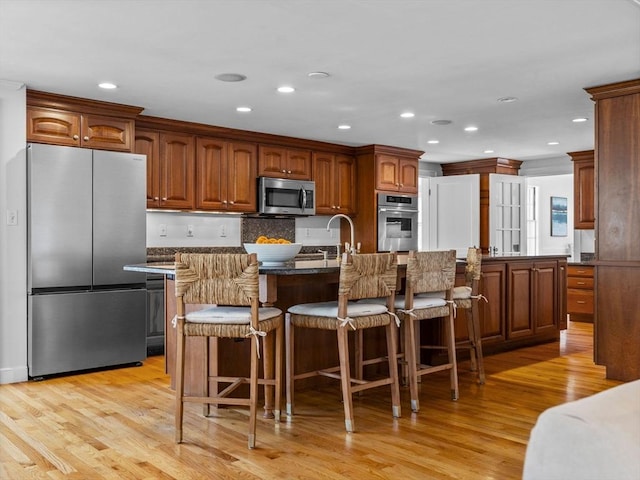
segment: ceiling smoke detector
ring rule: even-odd
[[[452,123],[452,121],[450,120],[446,120],[442,119],[444,120],[434,120],[430,122],[433,125],[448,125]]]
[[[237,82],[244,81],[247,77],[244,75],[236,73],[223,73],[215,76],[214,78],[221,81],[228,82]]]

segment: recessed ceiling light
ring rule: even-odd
[[[506,96],[505,97],[501,97],[497,99],[498,102],[503,103],[511,103],[517,101],[517,99],[516,97]]]
[[[237,106],[236,111],[241,112],[250,112],[253,110],[249,107],[238,107]]]
[[[247,78],[245,75],[237,73],[223,73],[215,76],[214,78],[221,81],[228,82],[238,82],[243,81]]]
[[[571,121],[577,123],[585,122],[589,119],[585,117],[578,117],[580,118],[575,118]]]
[[[412,112],[404,112],[400,114],[400,117],[405,118],[411,118],[415,117],[415,114]]]
[[[439,140],[428,140],[428,142],[426,143],[431,144],[438,144],[439,142]]]
[[[281,93],[291,93],[295,91],[295,88],[294,88],[290,86],[282,86],[277,88],[277,91]]]
[[[98,87],[105,89],[116,89],[117,87],[118,86],[114,84],[109,82],[103,82],[97,85],[100,86]]]
[[[559,145],[559,142],[557,141],[551,141],[546,144],[552,146],[555,145]]]
[[[474,132],[478,130],[478,127],[474,126],[469,126],[464,128],[464,131],[470,132]]]
[[[346,124],[343,124],[338,126],[338,129],[345,130],[351,129],[351,126]]]
[[[312,72],[308,73],[308,77],[311,78],[317,79],[326,78],[330,76],[329,73],[318,71],[314,71],[316,72]]]
[[[443,120],[434,120],[430,122],[431,124],[436,125],[442,126],[443,125],[448,125],[452,123],[452,121],[451,120],[447,120],[441,119]]]
[[[490,153],[494,153],[494,150],[484,150],[483,153],[488,154]]]

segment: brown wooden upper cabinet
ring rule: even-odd
[[[310,150],[294,149],[284,147],[267,145],[259,145],[258,174],[260,176],[306,180],[312,180],[312,158]]]
[[[579,229],[595,229],[595,210],[594,206],[595,188],[594,150],[571,152],[568,153],[574,163],[574,228]]]
[[[35,91],[27,91],[27,140],[33,142],[128,152],[132,152],[135,124],[135,116],[142,112],[141,108],[64,96]]]
[[[386,191],[409,193],[418,193],[418,159],[403,158],[398,156],[386,154],[376,154],[376,189]]]
[[[27,111],[27,141],[100,149],[123,151],[131,152],[134,125],[135,121],[100,115],[84,114],[43,108],[29,107]]]
[[[256,145],[252,143],[229,141],[208,137],[198,137],[196,144],[196,209],[205,210],[248,212],[255,212],[257,208],[256,161]]]
[[[325,214],[333,215],[337,213],[352,214],[356,213],[355,157],[346,155],[321,152],[313,152],[313,176],[316,186],[316,213],[320,215]]]
[[[178,133],[138,129],[136,133],[134,153],[147,154],[147,208],[161,208],[190,210],[194,208],[194,192],[195,160],[194,155],[195,141],[192,135]]]

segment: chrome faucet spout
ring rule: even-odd
[[[331,222],[336,218],[345,218],[348,222],[350,226],[350,249],[352,254],[356,253],[356,246],[354,240],[355,233],[354,225],[352,219],[348,216],[344,214],[336,214],[329,219],[327,226],[327,231],[329,231]]]

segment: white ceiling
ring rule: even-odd
[[[593,103],[583,88],[640,77],[640,5],[637,0],[75,0],[0,0],[0,79],[25,83],[27,88],[145,107],[143,114],[356,146],[375,143],[424,150],[423,160],[440,163],[497,156],[521,160],[562,157],[568,152],[594,148]],[[247,80],[237,83],[220,82],[214,76],[230,72],[246,74]],[[107,92],[95,86],[104,80],[116,83],[120,88]],[[296,93],[285,95],[275,91],[282,84],[294,85]],[[306,75],[313,71],[329,72],[328,79],[312,79]],[[236,106],[251,106],[252,113],[236,113]],[[498,97],[518,97],[515,103],[499,103]],[[403,110],[416,113],[412,120],[398,117]],[[452,120],[449,126],[431,125],[432,120]],[[473,124],[480,129],[472,134],[462,129]],[[586,123],[572,123],[573,117],[588,117]],[[338,124],[351,124],[351,130],[338,130]]]

